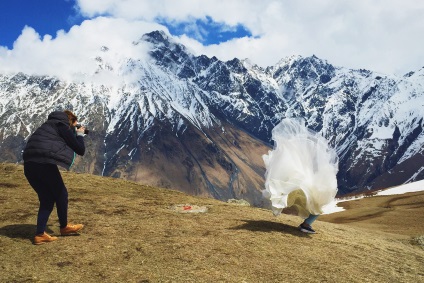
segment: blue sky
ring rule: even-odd
[[[306,57],[314,55],[336,66],[354,69],[366,69],[386,74],[402,75],[411,71],[416,71],[424,66],[424,36],[424,1],[408,0],[260,0],[69,0],[0,0],[0,72],[26,72],[57,75],[61,72],[84,73],[88,61],[96,56],[100,46],[109,45],[122,57],[129,56],[132,42],[139,40],[142,35],[153,30],[163,30],[173,36],[175,40],[184,45],[195,55],[214,56],[224,61],[236,58],[243,59],[247,58],[253,63],[263,67],[273,66],[286,57],[297,55]]]
[[[19,36],[25,26],[29,26],[33,28],[42,36],[48,34],[54,37],[58,30],[68,31],[72,26],[81,24],[85,18],[79,13],[74,0],[2,0],[0,3],[0,45],[12,49],[13,43]],[[166,26],[171,34],[179,36],[184,34],[191,38],[196,39],[204,45],[216,44],[227,41],[234,38],[248,37],[252,35],[247,28],[240,24],[231,26],[221,22],[215,22],[210,16],[200,19],[193,18],[185,21],[172,21],[165,19],[158,19],[157,22]]]
[[[251,37],[252,35],[248,29],[242,25],[238,24],[234,26],[230,26],[223,23],[216,22],[210,17],[206,15],[205,19],[193,19],[190,21],[185,21],[177,22],[162,20],[158,20],[158,22],[166,26],[169,30],[172,35],[180,36],[184,34],[191,38],[196,39],[204,45],[218,44],[232,39],[234,38]]]
[[[0,46],[6,46],[11,49],[14,41],[17,39],[26,25],[32,27],[42,35],[48,34],[55,36],[57,31],[62,29],[68,31],[73,25],[81,23],[82,17],[78,15],[75,9],[73,8],[75,4],[74,1],[56,0],[2,0],[0,3]]]

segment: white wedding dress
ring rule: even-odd
[[[269,198],[271,202],[274,215],[279,215],[284,208],[291,207],[295,209],[300,217],[306,218],[311,214],[318,215],[323,213],[323,207],[332,202],[337,192],[337,183],[336,176],[338,169],[338,158],[335,150],[328,145],[328,141],[319,134],[308,129],[305,125],[303,119],[292,118],[285,119],[272,130],[272,138],[274,141],[274,149],[267,154],[263,156],[266,168],[264,197]]]

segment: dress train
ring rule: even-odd
[[[263,156],[266,167],[264,197],[269,198],[272,204],[273,213],[278,216],[285,207],[291,207],[295,209],[300,217],[306,218],[311,214],[317,215],[322,214],[323,207],[333,201],[337,191],[337,181],[336,176],[338,169],[338,158],[334,149],[330,147],[327,140],[319,134],[306,128],[305,124],[303,119],[292,118],[285,119],[272,130],[272,138],[274,141],[274,149]]]

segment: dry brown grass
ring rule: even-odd
[[[416,236],[424,235],[424,225],[423,221],[424,213],[424,191],[410,193],[401,195],[381,196],[374,196],[352,201],[339,203],[339,205],[346,209],[345,211],[333,214],[321,216],[319,220],[335,223],[344,223],[350,226],[365,228],[372,230],[376,230],[399,235]]]
[[[318,234],[312,235],[303,234],[296,229],[300,221],[298,217],[287,215],[274,217],[271,212],[264,209],[229,204],[212,199],[189,196],[179,192],[155,188],[111,178],[62,172],[68,188],[70,200],[69,217],[73,222],[80,222],[86,225],[80,236],[61,237],[56,242],[38,246],[31,245],[34,230],[38,203],[35,192],[28,185],[23,175],[22,165],[0,164],[0,282],[7,282],[424,282],[424,249],[411,239],[424,234],[423,227],[407,235],[392,231],[387,232],[378,225],[366,227],[354,227],[346,220],[338,224],[321,221],[315,223]],[[201,214],[181,214],[168,209],[175,204],[193,204],[208,207],[208,212]],[[57,217],[54,211],[49,222],[50,233],[58,234]],[[422,210],[414,211],[416,221],[422,221]],[[400,229],[408,224],[406,220],[396,222]],[[390,204],[400,208],[404,202],[397,200]]]

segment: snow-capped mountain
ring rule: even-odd
[[[283,59],[274,66],[263,69],[246,60],[235,59],[225,62],[205,56],[194,56],[183,46],[159,31],[145,34],[135,45],[147,46],[150,54],[142,59],[131,58],[105,46],[99,47],[99,54],[93,58],[98,66],[95,76],[118,78],[119,83],[101,83],[88,80],[77,83],[50,77],[31,76],[23,74],[0,75],[0,161],[21,162],[20,153],[28,137],[45,119],[49,112],[58,109],[72,109],[91,131],[86,139],[88,152],[76,164],[75,170],[124,178],[149,184],[181,190],[192,194],[212,196],[219,199],[244,198],[256,205],[261,205],[261,192],[265,170],[262,157],[271,147],[271,129],[285,117],[300,116],[305,118],[310,128],[323,134],[336,148],[340,158],[338,181],[340,194],[367,189],[398,185],[406,182],[424,179],[424,135],[423,131],[424,103],[424,68],[401,77],[389,76],[365,70],[351,70],[334,66],[314,56],[306,58],[295,56]]]

